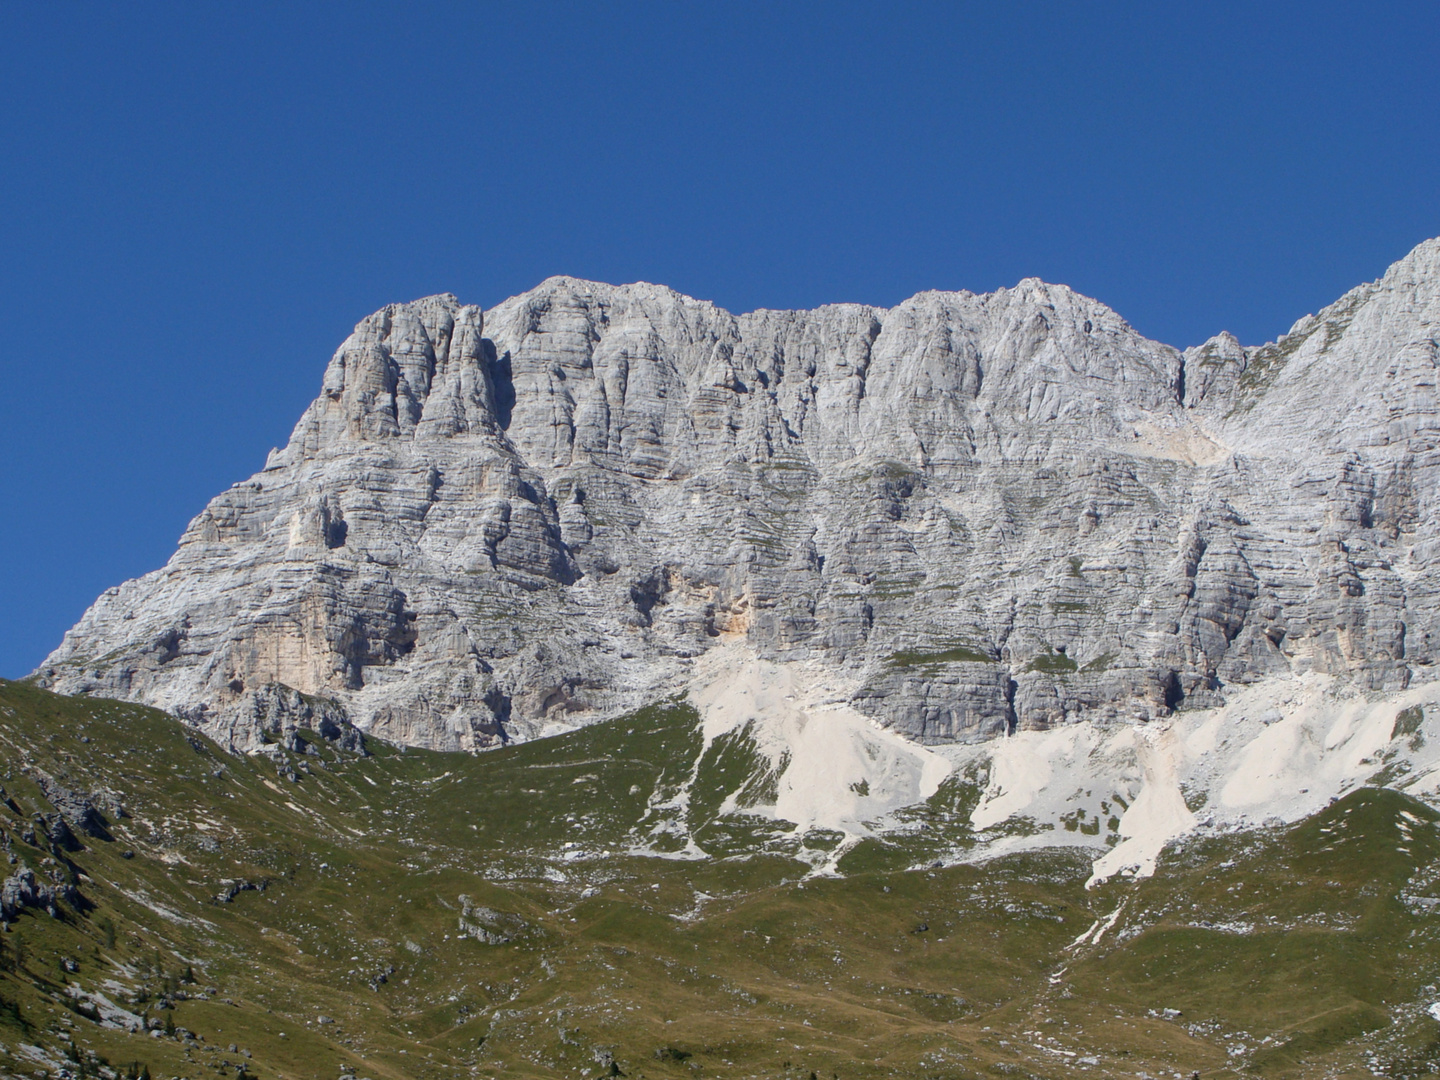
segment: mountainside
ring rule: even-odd
[[[1440,1071],[1440,672],[1435,671],[1440,240],[1431,242],[1270,345],[1249,350],[1225,334],[1184,353],[1142,338],[1103,305],[1033,280],[988,296],[926,293],[888,311],[851,305],[735,316],[661,288],[552,280],[485,313],[442,295],[371,315],[340,348],[288,445],[194,519],[167,567],[105,593],[30,680],[0,687],[0,1076],[293,1078],[672,1077],[1268,1076],[1420,1076]]]
[[[353,724],[397,743],[469,750],[619,714],[691,685],[696,659],[722,644],[764,661],[799,662],[849,706],[919,743],[938,744],[1083,720],[1134,721],[1220,704],[1232,689],[1271,676],[1327,672],[1365,689],[1398,690],[1434,661],[1437,638],[1437,324],[1440,320],[1440,241],[1432,241],[1268,346],[1247,349],[1225,334],[1185,353],[1143,338],[1103,304],[1034,279],[992,294],[923,293],[890,310],[854,305],[736,315],[654,285],[611,286],[558,277],[485,313],[448,295],[388,307],[363,321],[330,361],[319,396],[260,473],[220,495],[192,522],[167,566],[103,594],[34,676],[42,686],[159,705],[237,750],[260,748],[263,731]]]
[[[1198,834],[1161,853],[1153,877],[1085,885],[1115,826],[1072,811],[1044,849],[1014,850],[976,865],[972,857],[1000,833],[995,786],[1016,786],[1008,739],[911,809],[908,828],[852,846],[831,875],[816,874],[814,857],[838,840],[821,829],[790,838],[721,798],[737,774],[733,744],[703,744],[693,707],[675,703],[481,756],[376,746],[369,757],[307,732],[274,756],[234,755],[158,710],[110,700],[60,697],[22,683],[0,685],[0,1077],[204,1077],[435,1080],[445,1077],[814,1078],[1031,1076],[1418,1077],[1440,1069],[1439,908],[1440,828],[1434,808],[1397,791],[1361,786],[1294,826]],[[1397,761],[1440,733],[1434,695],[1355,751]],[[1085,782],[1097,797],[1141,809],[1145,795],[1097,768]],[[727,857],[658,853],[668,829]],[[1211,791],[1217,813],[1230,803],[1223,783]]]

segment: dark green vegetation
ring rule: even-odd
[[[1061,675],[1074,672],[1079,669],[1076,661],[1063,652],[1046,652],[1032,660],[1027,666],[1026,670]]]
[[[1423,1011],[1439,997],[1440,837],[1432,810],[1395,792],[1367,788],[1292,829],[1198,839],[1167,855],[1154,879],[1084,890],[1089,860],[1076,848],[1009,856],[975,867],[923,868],[940,843],[963,845],[979,777],[956,777],[908,815],[910,831],[859,844],[840,859],[844,877],[814,878],[763,818],[719,814],[725,793],[754,782],[754,755],[743,734],[714,746],[687,808],[673,803],[701,748],[691,711],[677,705],[476,758],[376,747],[374,757],[340,756],[318,739],[313,753],[234,759],[157,711],[108,701],[59,698],[18,683],[0,683],[0,844],[41,882],[78,887],[53,913],[27,906],[0,937],[0,1075],[98,1075],[306,1077],[767,1077],[1190,1076],[1414,1076],[1440,1063],[1440,1025]],[[116,791],[126,816],[111,807],[102,824],[109,836],[52,842],[55,808],[37,785],[41,770],[73,791]],[[674,858],[648,853],[698,838],[732,857]],[[794,841],[823,848],[840,840],[831,833]]]
[[[889,666],[901,668],[937,668],[944,664],[957,662],[980,663],[996,663],[995,657],[989,653],[968,644],[957,644],[939,651],[908,650],[897,652],[889,658]]]

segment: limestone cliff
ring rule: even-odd
[[[1105,305],[1036,279],[990,294],[925,292],[891,309],[851,305],[736,315],[661,287],[553,279],[484,313],[447,295],[390,306],[362,321],[329,363],[319,396],[260,473],[216,497],[191,524],[166,567],[104,593],[35,674],[45,686],[156,703],[243,750],[302,710],[345,717],[388,740],[469,749],[615,714],[683,686],[693,659],[720,642],[744,641],[759,657],[835,669],[861,710],[917,741],[944,742],[1086,719],[1128,721],[1222,700],[1227,688],[1285,672],[1326,671],[1372,689],[1403,687],[1440,644],[1440,539],[1436,511],[1440,241],[1432,241],[1270,345],[1247,349],[1225,333],[1185,353],[1142,337]]]

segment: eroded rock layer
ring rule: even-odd
[[[1086,719],[1128,721],[1222,700],[1227,688],[1281,673],[1326,672],[1374,689],[1398,689],[1435,660],[1438,626],[1436,322],[1440,322],[1440,241],[1433,240],[1268,346],[1246,349],[1227,334],[1185,352],[1145,339],[1103,304],[1035,279],[989,295],[925,292],[889,310],[855,305],[737,315],[655,285],[612,286],[558,277],[485,313],[445,295],[388,307],[361,322],[329,363],[320,394],[260,473],[216,497],[190,525],[166,567],[104,593],[35,674],[45,686],[159,704],[242,750],[296,722],[290,711],[345,718],[390,740],[442,748],[477,748],[630,709],[684,685],[692,660],[718,643],[742,641],[761,658],[833,668],[859,709],[917,741],[945,742]]]

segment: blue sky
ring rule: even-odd
[[[258,469],[316,392],[325,361],[357,320],[383,304],[445,290],[488,306],[557,272],[611,281],[654,280],[736,310],[853,301],[890,305],[923,288],[988,290],[1032,275],[1066,283],[1111,305],[1144,333],[1182,347],[1229,328],[1249,344],[1268,340],[1440,231],[1440,8],[1433,4],[788,3],[380,4],[0,3],[0,364],[7,404],[0,428],[0,676],[30,671],[103,588],[163,565],[188,519],[215,493]]]

